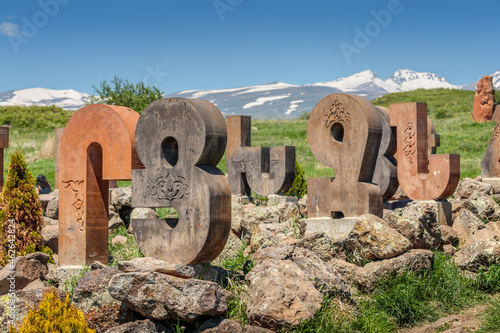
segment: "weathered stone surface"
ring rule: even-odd
[[[73,277],[78,275],[82,272],[83,268],[82,266],[59,266],[52,264],[48,264],[49,273],[45,276],[46,280],[50,280],[59,285],[61,285],[67,280]]]
[[[412,248],[411,242],[405,237],[387,225],[386,221],[374,215],[367,214],[357,218],[352,230],[343,238],[344,247],[348,250],[368,260],[392,258],[405,252]]]
[[[406,207],[398,209],[388,213],[384,217],[384,219],[390,227],[406,237],[411,243],[413,248],[426,249],[438,249],[441,245],[441,231],[438,223],[436,206],[425,201],[414,201],[409,203]]]
[[[126,323],[122,325],[111,328],[105,331],[105,333],[174,333],[175,331],[168,325],[164,322],[161,322],[148,319],[143,320],[138,320],[131,322]]]
[[[250,242],[249,251],[256,251],[259,249],[269,247],[279,243],[283,241],[288,238],[292,238],[298,235],[298,229],[296,228],[294,233],[294,227],[289,220],[284,223],[265,223],[259,224],[252,234]]]
[[[453,224],[452,229],[456,231],[459,242],[460,248],[464,245],[472,234],[478,230],[482,229],[486,227],[484,223],[475,215],[471,211],[467,209],[461,209],[457,214]]]
[[[109,230],[113,230],[121,226],[125,227],[125,224],[118,214],[114,214],[109,220],[108,224],[108,228]]]
[[[119,235],[116,235],[111,241],[112,244],[120,244],[125,245],[127,243],[128,239],[127,237]]]
[[[300,214],[304,217],[307,217],[307,195],[303,196],[305,197],[299,199],[297,203],[297,206],[298,204]]]
[[[59,259],[61,265],[80,265],[84,263],[89,264],[97,259],[107,264],[108,256],[108,234],[109,180],[130,180],[132,168],[140,167],[135,151],[134,138],[135,126],[139,117],[138,113],[126,107],[94,104],[86,106],[75,112],[67,124],[61,138],[59,162],[60,195],[59,210]]]
[[[218,319],[214,318],[206,321],[194,332],[197,333],[217,333],[221,332],[230,333],[272,333],[273,331],[261,327],[251,326],[243,326],[238,322],[234,320],[228,319]]]
[[[99,261],[95,261],[90,265],[90,269],[93,270],[103,269],[107,267],[107,266]]]
[[[211,261],[217,257],[223,249],[231,229],[231,191],[227,178],[217,167],[224,154],[227,138],[225,121],[220,111],[210,102],[198,99],[171,98],[157,100],[148,105],[142,113],[137,125],[135,140],[137,152],[145,168],[132,171],[132,185],[134,192],[132,199],[132,207],[174,207],[179,214],[179,219],[132,219],[133,230],[138,246],[145,255],[178,264],[201,263]]]
[[[241,221],[243,217],[243,206],[239,199],[241,197],[235,196],[237,195],[232,195],[231,198],[231,229],[236,236],[240,237],[241,235]]]
[[[255,266],[252,270],[245,278],[251,282],[249,289],[249,299],[246,313],[250,323],[275,330],[278,330],[284,327],[292,327],[298,324],[302,321],[312,318],[316,312],[321,306],[323,299],[320,292],[315,288],[306,275],[292,260],[266,260]]]
[[[59,198],[58,196],[54,196],[48,203],[45,212],[45,216],[52,219],[58,219],[59,209]]]
[[[446,255],[451,256],[452,256],[457,252],[457,248],[452,245],[444,245],[443,247],[443,251]]]
[[[483,221],[494,221],[500,219],[500,207],[490,196],[480,192],[474,191],[471,195],[467,201],[468,204],[473,207],[477,210],[476,216]]]
[[[269,260],[291,260],[293,252],[295,249],[295,242],[289,243],[291,242],[283,242],[274,246],[262,249],[257,251],[251,255],[251,259],[258,263],[262,261]]]
[[[320,259],[326,262],[330,261],[334,258],[345,259],[346,257],[343,245],[341,241],[335,241],[328,237],[322,232],[317,232],[298,240],[294,245],[297,247],[302,247],[311,250],[317,254]]]
[[[382,194],[380,188],[372,182],[382,135],[382,124],[377,109],[366,99],[358,96],[343,94],[332,94],[321,100],[314,108],[309,118],[307,133],[310,148],[315,157],[323,164],[335,170],[335,178],[308,178],[308,218],[354,217],[369,213],[382,217],[383,212],[382,203]]]
[[[62,290],[51,287],[50,288],[44,287],[45,288],[40,288],[28,290],[19,290],[15,292],[15,296],[12,298],[8,295],[0,296],[0,333],[8,333],[9,326],[8,324],[11,319],[14,320],[16,326],[21,324],[27,314],[29,309],[36,308],[43,299],[46,292],[52,292],[58,297],[60,301],[66,301],[66,293]],[[15,313],[8,308],[13,305],[15,309]]]
[[[4,170],[3,166],[4,156],[4,149],[9,147],[9,127],[7,126],[0,126],[0,189],[1,191],[3,185],[4,179],[3,180]]]
[[[119,188],[114,188],[110,190],[110,204],[114,206],[131,206],[132,198],[132,194],[131,187],[117,187]]]
[[[397,145],[398,177],[401,188],[407,196],[414,200],[434,200],[446,198],[454,192],[458,184],[460,175],[460,156],[456,154],[428,154],[427,119],[427,105],[423,103],[396,103],[390,105],[390,122],[392,127],[396,127],[397,135]]]
[[[348,262],[342,259],[339,259],[335,258],[328,262],[328,265],[332,266],[337,272],[343,276],[346,281],[352,285],[357,285],[358,283],[358,271],[362,268],[354,264]]]
[[[43,225],[58,225],[58,220],[56,220],[49,218],[45,216],[42,217],[43,223]]]
[[[216,265],[221,265],[228,259],[233,258],[238,255],[239,252],[244,250],[243,249],[244,243],[241,241],[239,237],[238,237],[231,231],[225,246],[223,250],[216,259],[215,259],[211,262]]]
[[[476,89],[476,93],[474,97],[472,115],[474,122],[481,122],[488,121],[492,119],[495,107],[495,92],[491,76],[487,75],[481,78],[477,85]]]
[[[436,154],[437,152],[437,147],[440,147],[440,135],[437,134],[435,126],[430,118],[427,118],[427,123],[428,143],[428,154]]]
[[[58,252],[59,227],[56,225],[44,225],[41,230],[40,234],[44,242],[44,245],[48,246],[53,252],[57,254]]]
[[[150,208],[133,208],[130,215],[130,220],[132,221],[133,220],[158,219],[159,216],[155,210]],[[130,223],[127,229],[129,233],[134,233],[133,227],[133,223]]]
[[[458,243],[459,239],[458,234],[458,232],[451,227],[446,225],[440,225],[439,228],[441,232],[441,243],[444,245],[449,245]]]
[[[481,193],[488,194],[491,192],[493,185],[485,183],[469,178],[465,177],[459,183],[455,192],[454,197],[461,199],[465,199],[469,198],[474,191],[477,191]]]
[[[47,264],[50,257],[44,253],[36,252],[37,253],[32,253],[25,256],[18,257],[13,260],[13,265],[9,264],[0,271],[0,295],[3,295],[9,292],[11,281],[15,280],[15,290],[21,290],[31,282],[37,279],[44,279],[48,272]]]
[[[268,147],[251,147],[251,116],[226,116],[227,124],[228,138],[226,154],[226,165],[227,175],[231,188],[232,194],[241,196],[245,195],[250,196],[252,190],[259,195],[266,196],[277,193],[286,193],[291,187],[295,177],[295,147],[290,146]]]
[[[396,192],[391,199],[391,200],[402,201],[409,200],[410,198],[405,194],[401,188],[401,186],[399,186]]]
[[[102,330],[106,330],[124,323],[127,319],[132,317],[132,313],[125,308],[121,306],[121,302],[118,301],[111,296],[108,291],[108,286],[109,282],[113,276],[122,273],[115,268],[107,267],[106,268],[89,271],[79,280],[74,292],[73,301],[74,305],[82,311],[88,324],[92,328],[98,327]]]
[[[127,261],[118,261],[118,269],[122,272],[128,273],[133,272],[155,272],[175,276],[181,278],[190,278],[195,277],[196,273],[195,269],[191,266],[186,266],[167,263],[167,262],[153,258],[147,257],[141,258],[135,258],[131,260]]]
[[[489,267],[490,265],[500,263],[500,222],[489,222],[485,228],[475,231],[467,240],[457,253],[453,257],[457,266],[470,271],[475,272],[481,267]]]
[[[377,184],[381,189],[383,200],[389,200],[396,192],[399,186],[397,175],[397,162],[394,156],[397,147],[396,142],[396,138],[392,131],[390,126],[389,109],[377,105],[376,107],[382,127],[382,136],[376,164],[373,177],[373,183]]]
[[[223,289],[217,283],[192,279],[183,279],[159,273],[141,273],[124,273],[113,276],[109,284],[109,292],[114,298],[123,302],[130,308],[148,318],[161,320],[170,319],[178,319],[190,322],[201,316],[209,316],[218,317],[223,316],[227,309],[227,292]]]
[[[267,196],[268,202],[268,206],[271,206],[279,204],[288,202],[296,204],[298,204],[298,197],[290,196],[286,196],[282,194],[273,194]]]

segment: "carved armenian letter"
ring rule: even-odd
[[[403,192],[410,198],[414,200],[436,200],[445,198],[453,194],[459,181],[460,171],[460,156],[456,154],[428,154],[428,134],[427,105],[423,103],[398,103],[390,105],[390,122],[392,127],[396,127],[397,135],[397,143],[398,179]]]
[[[486,178],[500,178],[500,113],[495,112],[493,115],[492,121],[497,122],[492,135],[486,151],[481,164],[483,181]],[[498,181],[495,182],[497,185]]]
[[[5,149],[9,147],[9,127],[7,126],[0,126],[0,192],[2,189],[4,180],[3,176],[3,172],[4,150]]]
[[[227,140],[226,124],[221,113],[212,103],[203,100],[176,98],[155,100],[143,111],[137,125],[135,140],[138,155],[146,169],[132,171],[132,207],[174,207],[179,215],[179,219],[131,219],[134,235],[141,250],[145,255],[176,264],[187,264],[208,262],[216,258],[223,249],[229,235],[231,223],[231,194],[229,184],[224,174],[216,167],[223,156]]]
[[[95,104],[83,107],[74,114],[67,124],[61,137],[59,149],[59,198],[59,262],[61,266],[89,264],[96,260],[107,263],[108,259],[108,240],[109,180],[131,180],[131,169],[142,167],[135,153],[134,140],[135,127],[139,116],[135,111],[125,107]]]
[[[322,99],[315,107],[310,116],[308,125],[307,134],[309,145],[314,156],[323,164],[335,170],[335,178],[308,178],[308,218],[339,217],[354,217],[369,213],[382,217],[383,212],[382,205],[382,194],[379,186],[372,183],[378,153],[382,135],[382,126],[377,109],[367,100],[361,97],[344,94],[333,94]]]
[[[232,194],[243,196],[243,195],[250,196],[252,190],[259,195],[266,196],[273,194],[287,192],[292,186],[295,176],[295,147],[291,146],[267,147],[251,147],[251,116],[227,116],[227,122],[228,140],[226,158],[226,172],[227,172]]]

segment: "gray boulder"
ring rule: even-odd
[[[47,265],[50,257],[46,254],[38,252],[32,253],[25,256],[18,257],[13,260],[13,265],[7,264],[0,272],[0,296],[9,293],[12,281],[15,288],[15,290],[20,290],[27,286],[30,283],[38,279],[45,280],[45,277],[48,273],[48,269]]]

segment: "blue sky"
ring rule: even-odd
[[[91,94],[93,85],[117,75],[133,82],[143,81],[155,85],[166,93],[192,89],[217,89],[262,84],[274,81],[301,84],[332,80],[371,68],[384,79],[398,69],[433,72],[445,77],[451,84],[467,84],[500,68],[500,44],[497,37],[500,2],[491,0],[479,3],[445,0],[324,1],[264,0],[147,0],[140,1],[81,0],[1,0],[0,8],[0,91],[37,87],[56,89],[73,89]]]

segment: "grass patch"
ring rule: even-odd
[[[78,284],[78,282],[89,270],[90,272],[90,267],[88,266],[83,266],[81,271],[79,273],[75,274],[63,282],[63,290],[68,293],[70,302],[72,302],[74,294],[74,292]]]
[[[500,332],[500,299],[497,297],[491,299],[488,304],[487,308],[481,319],[482,319],[482,326],[479,332],[483,333],[496,332]]]
[[[111,259],[108,264],[108,266],[117,267],[119,261],[131,260],[135,258],[144,257],[137,244],[134,237],[128,234],[127,230],[124,226],[120,226],[109,234],[108,244],[108,248]],[[121,236],[127,237],[127,242],[124,244],[117,243],[113,244],[112,241],[113,238],[120,235]]]

